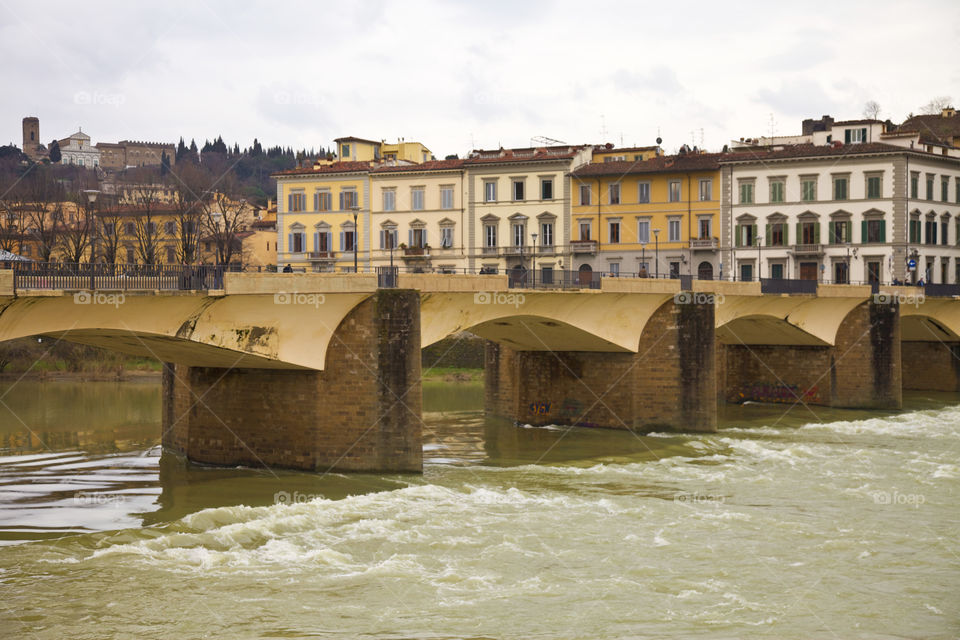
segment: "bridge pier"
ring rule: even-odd
[[[719,346],[722,397],[728,402],[756,401],[794,403],[853,408],[896,409],[902,407],[900,321],[898,305],[867,301],[857,306],[845,317],[836,334],[835,346],[725,344]]]
[[[904,389],[912,390],[960,392],[960,343],[935,341],[903,341],[901,346]]]
[[[330,342],[324,371],[238,368],[233,369],[167,364],[163,373],[163,445],[196,462],[224,465],[243,465],[325,471],[414,472],[422,471],[419,294],[413,290],[379,290],[353,309],[337,327]]]
[[[717,426],[716,379],[715,372],[716,358],[713,304],[669,301],[662,305],[648,320],[639,339],[638,353],[567,351],[519,351],[495,342],[487,342],[485,358],[485,408],[487,413],[522,423],[536,425],[556,424],[625,429],[641,432],[667,428],[684,431],[715,431]]]

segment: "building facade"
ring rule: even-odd
[[[62,164],[68,164],[77,165],[88,168],[95,168],[100,166],[100,153],[98,149],[90,143],[91,138],[80,130],[79,131],[64,139],[58,141],[60,148]]]
[[[582,272],[599,271],[609,275],[636,275],[644,277],[677,277],[681,275],[693,275],[703,279],[723,278],[718,239],[721,204],[719,154],[704,154],[691,152],[673,156],[652,156],[648,159],[636,161],[595,161],[572,172],[574,237],[572,249],[575,268]]]

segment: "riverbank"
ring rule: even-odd
[[[21,380],[62,382],[160,382],[163,374],[159,369],[122,369],[118,371],[77,371],[38,369],[23,371],[6,371],[0,374],[0,382]],[[442,368],[424,369],[422,379],[423,383],[448,383],[470,385],[483,385],[483,369],[444,367]]]

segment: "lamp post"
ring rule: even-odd
[[[762,248],[762,237],[757,235],[756,239],[758,250],[757,276],[757,280],[759,283],[761,276],[761,264],[762,258],[761,254]]]
[[[641,259],[641,269],[642,273],[639,275],[642,277],[648,277],[648,271],[645,259],[645,250],[646,242],[642,242],[641,245],[642,256]]]
[[[658,280],[659,276],[659,249],[658,238],[660,230],[658,229],[654,229],[655,243],[655,276]]]
[[[86,206],[87,214],[86,218],[87,232],[92,234],[91,247],[91,252],[89,261],[90,265],[90,287],[91,291],[95,289],[95,267],[93,266],[96,262],[97,256],[97,236],[96,221],[92,216],[92,208],[100,192],[98,190],[88,189],[83,192],[86,197]]]
[[[536,285],[536,245],[538,234],[536,233],[532,233],[533,246],[532,261],[532,266],[533,278],[532,282],[535,289]]]
[[[390,262],[390,269],[392,274],[393,268],[393,258],[394,240],[394,236],[395,230],[391,229],[387,229],[387,242],[389,250]]]
[[[354,263],[354,274],[358,273],[358,250],[357,246],[358,242],[358,229],[357,225],[359,209],[359,206],[352,206],[354,226],[353,233],[354,231],[353,241]]]

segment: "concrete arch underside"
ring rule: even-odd
[[[716,305],[716,322],[717,340],[723,344],[811,346],[832,346],[836,344],[837,334],[843,322],[852,311],[866,301],[868,297],[757,296],[728,296]]]
[[[486,293],[426,293],[421,296],[421,328],[422,346],[426,347],[452,334],[467,331],[519,351],[579,351],[637,353],[641,335],[651,317],[672,295],[660,293],[647,294],[585,292],[506,292]]]
[[[106,294],[82,304],[72,295],[18,297],[0,300],[0,341],[26,337],[41,336],[111,349],[125,353],[196,367],[253,368],[307,370],[324,370],[329,345],[337,328],[349,312],[371,295],[364,293],[308,294],[211,296],[199,295],[136,295]]]

